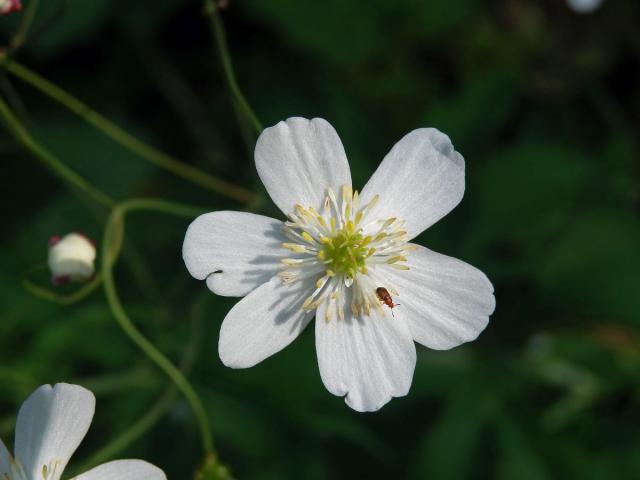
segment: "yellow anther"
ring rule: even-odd
[[[342,188],[342,196],[344,200],[351,201],[353,193],[352,188],[349,184],[345,184]]]
[[[335,276],[335,272],[330,269],[327,269],[325,273],[328,277],[331,277]]]
[[[376,242],[381,240],[387,237],[389,235],[385,232],[379,232],[374,239]]]
[[[356,225],[360,223],[364,215],[364,213],[361,209],[360,211],[358,211],[355,217],[355,223]]]
[[[394,217],[387,219],[383,224],[382,228],[385,229],[395,222],[396,220],[396,218]]]
[[[284,243],[283,242],[282,247],[292,251],[296,253],[304,253],[309,251],[303,246],[298,244],[288,243]]]
[[[303,231],[301,235],[303,239],[310,243],[315,243],[314,239],[313,238],[309,233],[305,231],[304,233]]]
[[[410,267],[409,267],[405,265],[394,264],[390,264],[390,266],[398,270],[410,270]]]
[[[302,309],[309,309],[314,300],[313,297],[308,297],[304,302],[302,306]]]
[[[328,277],[324,276],[326,277],[321,277],[316,283],[316,288],[320,289],[321,288],[325,285],[328,279]]]
[[[327,194],[331,201],[332,202],[336,204],[337,204],[337,200],[334,191],[329,187],[327,190]]]
[[[287,258],[285,259],[281,259],[281,263],[285,265],[291,266],[295,266],[300,264],[301,262],[302,264],[302,260],[298,259],[291,259]]]
[[[403,256],[394,256],[396,257],[392,257],[387,260],[386,263],[391,264],[399,262],[406,262],[407,260],[407,258]]]

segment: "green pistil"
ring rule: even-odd
[[[357,272],[366,273],[366,261],[376,250],[367,246],[371,241],[371,237],[365,237],[361,234],[359,229],[355,229],[353,223],[349,222],[344,228],[336,231],[333,237],[322,237],[321,241],[324,247],[317,256],[327,265],[327,269],[333,274],[344,274],[353,279]]]

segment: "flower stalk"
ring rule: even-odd
[[[71,305],[81,301],[89,295],[101,285],[102,278],[98,272],[90,281],[83,285],[74,292],[66,294],[61,294],[55,291],[36,284],[29,277],[34,273],[48,269],[48,265],[44,264],[30,269],[22,274],[22,284],[25,289],[35,296],[48,301],[62,305]]]
[[[221,195],[244,204],[256,202],[256,195],[245,189],[220,179],[176,159],[160,151],[136,138],[61,88],[24,66],[5,56],[0,59],[0,65],[6,70],[57,102],[64,106],[120,145],[149,162],[163,169]]]
[[[235,103],[251,125],[257,134],[261,133],[264,128],[240,88],[236,79],[233,66],[229,52],[224,26],[221,20],[218,12],[218,8],[213,0],[205,0],[204,5],[205,14],[208,18],[210,24],[213,42],[218,53],[227,84]]]
[[[95,187],[34,140],[27,130],[18,119],[4,100],[0,97],[0,116],[4,121],[6,127],[14,136],[32,155],[46,166],[57,176],[67,183],[73,186],[91,198],[97,203],[104,207],[109,208],[115,204],[113,199]]]
[[[124,235],[124,219],[127,213],[140,210],[153,211],[189,218],[201,210],[193,207],[160,200],[148,199],[133,199],[116,205],[109,216],[105,229],[102,245],[101,272],[102,273],[104,289],[108,304],[117,322],[124,332],[171,380],[185,397],[193,411],[201,432],[202,446],[205,454],[211,454],[215,452],[208,416],[199,397],[183,373],[137,329],[127,314],[119,298],[113,278],[113,268],[121,249]]]

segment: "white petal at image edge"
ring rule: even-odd
[[[425,128],[412,131],[395,144],[363,189],[361,196],[361,206],[371,200],[376,194],[380,195],[380,200],[368,217],[380,219],[395,217],[406,221],[405,228],[410,239],[416,236],[451,211],[462,199],[465,186],[465,165],[463,157],[455,151],[448,137],[434,128]]]
[[[441,350],[448,349],[473,340],[484,330],[495,307],[494,289],[491,283],[482,271],[460,260],[437,253],[419,245],[412,245],[415,249],[408,254],[408,264],[410,270],[400,271],[387,267],[383,267],[384,275],[400,295],[393,300],[401,305],[394,312],[396,317],[406,322],[415,341],[430,348]]]
[[[258,138],[255,150],[255,158],[257,171],[271,198],[285,215],[293,212],[295,204],[299,204],[306,208],[311,206],[319,210],[325,198],[327,187],[331,187],[337,194],[343,184],[351,185],[351,175],[346,155],[341,140],[333,127],[325,119],[315,118],[311,120],[295,117],[280,122],[275,126],[265,129]]]
[[[15,457],[22,465],[28,478],[40,478],[44,464],[51,468],[50,462],[58,461],[57,472],[61,473],[87,432],[93,417],[95,408],[95,397],[90,391],[79,386],[60,383],[54,386],[44,385],[35,390],[22,405],[19,411],[16,424]]]
[[[280,259],[291,253],[280,246],[287,240],[282,234],[282,222],[265,216],[242,212],[226,211],[219,211],[201,215],[191,223],[186,233],[183,245],[183,257],[186,266],[192,276],[201,280],[206,278],[208,287],[216,294],[226,296],[243,296],[269,280],[279,271]]]
[[[166,476],[162,470],[155,466],[147,462],[140,460],[117,460],[98,466],[87,472],[70,480],[166,480]]]
[[[326,301],[318,309],[316,320],[316,349],[321,377],[326,388],[335,395],[341,396],[346,395],[346,403],[352,408],[361,412],[378,410],[392,398],[406,395],[410,388],[416,361],[416,350],[410,331],[402,320],[374,312],[370,316],[354,319],[350,312],[345,312],[344,320],[333,318],[329,322],[325,319]]]
[[[302,332],[313,316],[313,312],[304,311],[301,307],[314,288],[314,280],[303,280],[290,285],[284,284],[279,277],[275,277],[268,282],[259,287],[237,303],[226,316],[221,327],[219,342],[219,355],[225,365],[232,368],[247,368],[253,366],[287,346]]]

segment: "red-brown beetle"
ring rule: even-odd
[[[376,293],[377,297],[386,305],[391,309],[392,316],[394,316],[393,312],[393,308],[394,308],[400,304],[394,304],[393,300],[391,295],[386,288],[382,287],[376,287]]]

